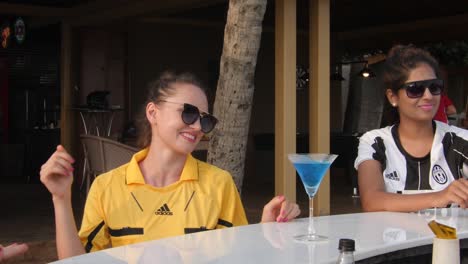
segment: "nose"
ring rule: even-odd
[[[190,127],[197,131],[201,131],[201,126],[200,117],[198,117],[194,123],[190,125]]]
[[[432,98],[433,96],[428,87],[426,87],[424,91],[423,98]]]

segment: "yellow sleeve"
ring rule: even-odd
[[[110,237],[108,231],[108,227],[105,221],[104,213],[102,205],[101,196],[105,188],[101,185],[98,177],[93,183],[89,191],[87,198],[82,221],[81,228],[78,234],[86,252],[91,252],[101,250],[110,246]]]
[[[227,179],[225,182],[222,195],[222,206],[219,219],[218,221],[217,228],[221,228],[235,226],[247,225],[248,223],[245,213],[243,205],[241,201],[239,193],[230,174],[226,173],[228,177],[226,177]]]

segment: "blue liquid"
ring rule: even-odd
[[[312,161],[307,163],[293,163],[293,164],[297,171],[304,185],[306,191],[309,196],[313,197],[316,193],[325,174],[328,168],[330,167],[331,163],[327,162],[318,162]]]

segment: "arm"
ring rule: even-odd
[[[446,110],[446,114],[448,115],[452,115],[457,114],[457,113],[456,109],[454,105],[451,105],[447,106]]]
[[[220,217],[224,220],[230,222],[235,226],[247,224],[245,213],[239,194],[230,174],[227,174],[227,181],[224,180],[222,204],[221,206],[222,210]],[[292,203],[286,200],[284,196],[277,196],[264,206],[262,214],[261,222],[286,222],[298,216],[300,212],[298,205],[296,203]]]
[[[58,259],[62,259],[78,255],[84,254],[85,252],[84,248],[78,236],[78,232],[76,226],[71,203],[71,198],[63,199],[59,199],[53,198],[54,203],[54,207],[56,227],[56,239]]]
[[[56,150],[45,164],[41,167],[40,176],[41,181],[47,188],[52,195],[52,198],[54,206],[56,226],[56,240],[58,257],[61,259],[85,253],[84,249],[77,234],[76,224],[74,218],[71,202],[71,186],[73,179],[73,166],[74,160],[60,144]]]
[[[442,100],[445,107],[445,112],[447,116],[450,115],[456,114],[457,112],[455,107],[453,103],[448,96],[442,96],[441,99]]]
[[[431,193],[408,195],[389,193],[385,192],[385,186],[379,162],[374,160],[368,160],[361,163],[358,168],[359,191],[360,190],[362,206],[364,211],[398,211],[407,212],[436,207],[444,207],[451,203],[457,203],[463,208],[468,207],[468,180],[462,179],[455,181],[442,191]]]

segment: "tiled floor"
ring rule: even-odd
[[[16,242],[27,242],[30,246],[29,252],[24,256],[6,263],[43,263],[51,261],[56,258],[54,238],[55,240],[54,213],[50,195],[44,187],[40,184],[0,184],[0,195],[3,201],[0,220],[0,244],[8,244]],[[273,197],[274,187],[272,182],[260,182],[253,179],[246,179],[243,188],[242,198],[250,224],[260,221],[262,207]],[[360,212],[360,200],[351,198],[352,188],[340,169],[333,169],[332,173],[331,194],[331,214],[336,214]],[[308,213],[308,198],[299,182],[297,190],[297,201],[302,210],[301,217],[306,217]],[[83,201],[77,191],[73,203],[78,225],[79,225],[83,206]]]

